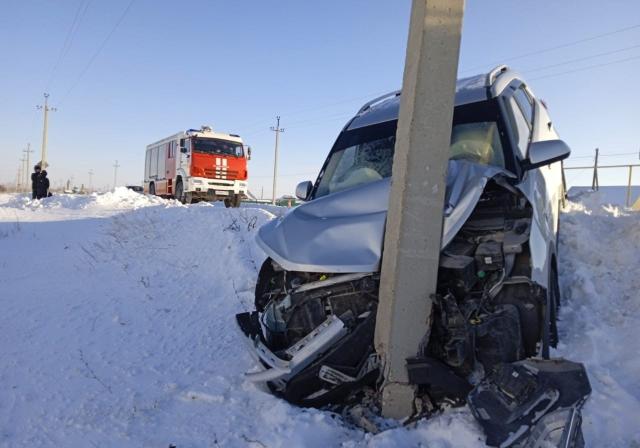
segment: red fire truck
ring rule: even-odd
[[[214,132],[211,127],[203,126],[200,130],[191,129],[173,135],[146,146],[144,188],[145,192],[154,195],[176,198],[185,204],[203,200],[211,201],[224,200],[226,207],[238,207],[247,191],[247,180],[248,176],[247,161],[250,157],[250,147],[245,148],[239,135]]]

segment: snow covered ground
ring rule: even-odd
[[[15,195],[0,195],[0,418],[0,446],[19,447],[299,447],[389,447],[402,446],[465,447],[484,446],[482,433],[467,409],[455,410],[405,428],[398,427],[374,436],[345,424],[339,416],[323,411],[295,408],[242,379],[242,373],[254,365],[234,328],[233,314],[251,308],[254,282],[264,256],[254,241],[257,228],[280,210],[247,207],[232,209],[204,204],[186,206],[122,189],[99,196],[55,196],[39,202]],[[556,353],[587,364],[594,392],[585,409],[584,429],[588,447],[640,447],[640,275],[640,214],[611,207],[601,208],[597,195],[585,195],[579,203],[571,203],[562,218],[561,274],[565,300],[560,316],[561,344]]]

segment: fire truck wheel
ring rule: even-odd
[[[225,198],[224,201],[225,207],[229,208],[231,207],[236,208],[240,207],[241,201],[241,195],[233,195],[233,196],[229,198]]]
[[[176,199],[182,203],[185,203],[184,190],[182,180],[178,180],[175,190],[175,199]]]

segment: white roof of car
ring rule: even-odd
[[[498,66],[489,73],[458,79],[456,83],[455,106],[484,101],[498,94],[491,88],[500,75],[500,88],[498,93],[513,79],[519,76],[504,66]],[[350,130],[397,119],[399,114],[400,96],[399,90],[367,102],[358,112],[345,130]]]

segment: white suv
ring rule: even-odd
[[[505,378],[504,372],[528,368],[542,373],[548,365],[531,367],[528,357],[549,357],[549,346],[557,342],[556,313],[560,300],[557,273],[557,239],[559,206],[563,193],[561,160],[569,156],[569,147],[559,139],[545,107],[519,75],[502,66],[487,74],[457,81],[444,211],[444,223],[437,295],[434,300],[432,323],[428,345],[408,363],[409,377],[432,402],[465,402],[480,406],[487,389],[469,393],[480,379],[497,384]],[[400,91],[366,103],[341,131],[315,182],[300,183],[296,196],[307,202],[261,228],[257,240],[268,256],[262,267],[256,287],[255,312],[238,314],[237,322],[264,370],[247,375],[255,381],[266,381],[275,393],[300,406],[318,406],[343,402],[363,387],[377,388],[380,369],[373,345],[380,269],[398,115]],[[564,369],[576,375],[574,395],[583,399],[590,391],[582,366],[572,364]],[[509,412],[529,406],[524,391]],[[562,391],[562,397],[576,409],[580,409],[570,392]],[[530,408],[530,416],[512,417],[518,425],[534,414]],[[556,400],[544,412],[560,406]],[[490,373],[498,370],[504,375],[495,378]],[[530,389],[537,379],[520,387]]]

